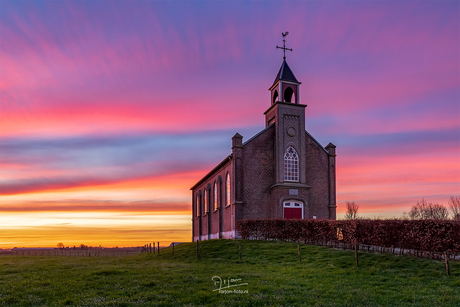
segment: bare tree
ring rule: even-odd
[[[413,206],[408,214],[408,217],[413,220],[418,219],[430,219],[443,220],[448,219],[449,213],[447,209],[443,205],[430,203],[426,202],[422,197],[422,201],[417,202],[417,204]]]
[[[456,220],[460,221],[460,197],[458,196],[451,196],[449,202],[450,210],[452,214],[454,220]]]
[[[57,244],[57,248],[64,248],[65,247],[63,243],[61,242]]]
[[[346,206],[347,208],[345,216],[346,219],[355,219],[357,218],[357,214],[359,207],[355,202],[346,202]]]

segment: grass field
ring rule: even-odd
[[[360,253],[360,267],[355,267],[354,252],[315,246],[301,245],[302,263],[298,262],[297,245],[292,243],[255,241],[242,241],[242,262],[238,256],[238,241],[222,240],[203,241],[200,260],[195,259],[195,244],[189,243],[176,246],[174,258],[170,248],[161,250],[161,255],[147,254],[119,257],[46,257],[0,256],[0,306],[150,306],[154,305],[165,306],[351,306],[460,306],[460,262],[451,262],[451,276],[446,275],[444,263],[431,260],[382,254]],[[211,280],[215,275],[233,285],[242,285],[223,289],[219,294],[219,284]],[[227,293],[234,290],[241,293]]]

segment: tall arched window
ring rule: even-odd
[[[205,189],[204,192],[204,204],[205,214],[209,213],[208,212],[208,200],[207,193],[207,189]]]
[[[214,211],[216,211],[218,206],[218,197],[217,182],[215,182],[214,185]]]
[[[299,174],[298,159],[298,155],[295,149],[292,146],[288,148],[287,149],[284,156],[284,180],[287,181],[299,181]]]
[[[230,198],[231,192],[230,187],[231,189],[230,182],[230,177],[229,173],[227,173],[226,178],[226,205],[229,206],[231,201]]]
[[[197,195],[196,198],[196,216],[199,216],[200,214],[200,208],[199,195]]]

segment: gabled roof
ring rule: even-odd
[[[301,84],[300,83],[296,78],[287,63],[286,60],[283,60],[283,62],[278,73],[274,82],[272,86],[278,82],[280,80],[285,81],[289,81]]]

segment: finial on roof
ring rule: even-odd
[[[283,47],[276,46],[277,49],[283,49],[283,57],[284,61],[286,59],[285,52],[287,50],[291,51],[292,53],[293,49],[291,48],[286,48],[285,45],[286,40],[285,37],[290,33],[288,32],[284,32],[283,34],[282,32],[283,42]]]

